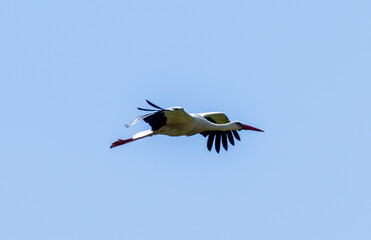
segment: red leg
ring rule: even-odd
[[[125,140],[119,139],[113,143],[111,143],[113,144],[109,147],[112,148],[128,143],[139,139],[135,139],[129,138],[131,139],[127,139]]]

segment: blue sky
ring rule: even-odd
[[[369,239],[371,234],[370,150],[371,28],[371,1],[183,1],[7,1],[0,3],[0,79],[1,117],[0,213],[1,239],[242,239]],[[189,112],[223,111],[232,119],[263,129],[265,133],[241,132],[242,141],[219,154],[206,151],[206,141],[201,135],[175,138],[156,136],[110,150],[109,145],[118,138],[127,138],[148,128],[144,122],[127,129],[123,125],[141,114],[135,107],[145,107],[145,98],[163,107],[182,106]]]

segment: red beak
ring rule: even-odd
[[[264,132],[264,131],[257,128],[255,128],[251,126],[247,125],[243,125],[242,128],[244,130],[248,130],[257,131]]]

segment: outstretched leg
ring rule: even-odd
[[[134,141],[134,139],[130,138],[131,139],[127,139],[125,140],[119,139],[111,144],[110,148],[112,148],[128,143]]]
[[[146,131],[145,131],[138,133],[133,136],[133,138],[122,140],[123,139],[119,139],[111,144],[110,148],[113,148],[127,143],[141,139],[146,137],[154,135],[152,130],[148,130]]]

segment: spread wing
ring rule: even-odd
[[[229,123],[230,121],[227,116],[224,113],[220,112],[207,112],[209,113],[205,113],[197,114],[205,118],[214,123],[221,124]]]
[[[154,110],[141,108],[137,108],[140,110],[147,111],[153,111],[152,113],[146,114],[135,119],[131,122],[124,126],[128,127],[136,123],[141,120],[143,120],[150,125],[153,131],[157,131],[158,130],[162,127],[167,124],[173,124],[182,123],[190,121],[193,121],[193,118],[187,113],[186,113],[182,107],[174,107],[165,109],[161,108],[147,100],[148,104],[155,108],[159,109],[161,110]]]
[[[240,137],[237,131],[236,130],[233,130],[229,131],[208,131],[200,133],[201,134],[205,137],[207,137],[208,135],[207,147],[210,152],[215,138],[215,149],[219,154],[221,142],[223,147],[227,152],[228,148],[228,142],[229,140],[230,144],[234,145],[234,138],[235,138],[240,141]],[[218,124],[222,124],[229,123],[230,121],[226,115],[224,113],[220,112],[212,112],[208,113],[205,113],[197,114],[203,117],[209,121]]]

